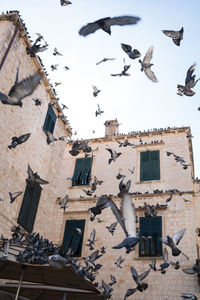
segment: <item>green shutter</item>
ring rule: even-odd
[[[81,256],[81,252],[83,239],[83,236],[85,224],[85,220],[76,220],[75,229],[71,243],[71,249],[75,252],[73,253],[77,256]],[[76,228],[80,228],[81,230],[81,234],[80,234],[77,232]]]
[[[62,246],[63,250],[66,251],[70,248],[71,248],[74,254],[74,256],[81,256],[81,254],[83,238],[85,224],[85,220],[67,220],[66,222],[65,229]],[[78,233],[76,229],[76,228],[80,228],[81,230],[81,234]]]
[[[56,115],[52,107],[50,106],[48,106],[48,109],[45,120],[43,127],[43,130],[46,132],[51,131],[49,132],[53,133],[56,121]]]
[[[84,185],[89,184],[89,177],[91,173],[92,162],[92,158],[78,158],[80,159],[76,159],[76,162],[74,172],[72,179],[72,185]]]
[[[36,215],[38,207],[40,197],[42,188],[36,183],[32,184],[27,184],[23,199],[18,218],[17,222],[29,232],[31,232],[33,228]]]
[[[67,251],[69,248],[71,243],[72,237],[74,233],[76,220],[67,220],[66,222],[64,235],[63,240],[62,246],[64,251]]]
[[[160,178],[160,163],[159,150],[155,150],[157,151],[151,151],[141,152],[140,155],[140,181],[157,180],[161,179]]]

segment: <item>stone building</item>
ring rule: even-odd
[[[42,64],[38,56],[32,57],[28,55],[26,49],[32,47],[23,23],[16,12],[0,15],[0,68],[1,74],[0,91],[7,94],[15,81],[17,69],[19,66],[19,81],[35,73],[40,69],[43,74],[41,84],[36,88],[33,94],[22,100],[23,107],[0,104],[0,148],[1,152],[0,165],[1,174],[0,189],[0,218],[1,225],[0,233],[9,237],[11,224],[18,223],[29,232],[38,232],[55,243],[62,244],[65,249],[72,248],[77,259],[81,261],[92,252],[87,245],[90,234],[94,228],[96,233],[94,250],[106,246],[106,253],[97,260],[102,266],[96,278],[99,283],[103,278],[106,283],[110,282],[110,273],[116,277],[117,282],[113,287],[111,299],[123,299],[127,289],[137,287],[130,273],[130,266],[134,266],[139,274],[148,269],[153,257],[156,257],[158,269],[163,260],[160,256],[164,253],[165,245],[159,242],[159,237],[173,234],[185,228],[186,231],[178,246],[189,259],[181,261],[181,266],[178,271],[171,265],[164,274],[152,271],[144,281],[150,286],[142,294],[138,291],[128,299],[169,300],[180,299],[180,293],[194,293],[198,298],[200,295],[197,275],[187,275],[180,269],[192,266],[199,257],[199,238],[196,232],[196,228],[200,227],[200,194],[199,181],[195,179],[191,137],[189,127],[156,129],[145,132],[135,132],[125,135],[119,135],[117,120],[110,120],[105,122],[105,137],[87,140],[92,149],[88,157],[82,150],[76,157],[70,154],[72,142],[66,142],[67,138],[71,136],[71,130],[68,121],[62,117],[62,113],[54,92],[46,76]],[[122,200],[117,196],[120,182],[116,177],[118,173],[126,175],[124,182],[131,180],[130,192],[138,218],[138,225],[139,234],[147,237],[147,242],[138,244],[128,255],[124,249],[111,249],[124,239],[124,234],[118,223],[113,236],[106,227],[117,221],[114,216],[109,206],[91,222],[89,209],[94,206],[101,195],[109,195],[119,208]],[[28,165],[43,179],[50,183],[30,189],[26,180],[27,176]],[[30,138],[24,143],[15,148],[9,149],[12,137],[21,135],[31,133]],[[157,216],[149,218],[144,218],[144,202],[155,206],[158,202]],[[83,190],[91,190],[91,186],[94,176],[103,181],[89,197]],[[63,197],[69,195],[66,212],[60,209],[58,197]],[[51,131],[56,139],[64,135],[64,141],[60,140],[47,144],[47,131]],[[122,154],[109,164],[110,153],[106,148],[114,149]],[[10,203],[9,193],[19,192],[23,192],[14,202]],[[120,254],[124,260],[122,268],[118,268],[115,263]],[[171,251],[168,247],[170,259],[174,261],[185,258],[182,254],[176,258],[171,256]],[[43,100],[41,105],[35,106],[34,97]],[[175,160],[176,156],[182,157],[185,162]],[[77,234],[76,228],[81,228],[81,234]],[[167,156],[167,152],[174,153]]]
[[[105,137],[88,140],[93,154],[86,158],[83,150],[75,157],[68,154],[66,163],[68,167],[66,176],[73,179],[67,182],[69,198],[68,208],[64,214],[66,221],[66,230],[72,226],[68,220],[85,220],[82,249],[82,256],[86,257],[92,252],[87,245],[87,240],[94,228],[96,232],[95,250],[105,245],[106,252],[97,262],[103,264],[96,281],[100,281],[102,277],[106,283],[110,282],[110,273],[116,277],[117,283],[113,286],[112,299],[123,299],[127,289],[137,287],[130,273],[130,266],[134,266],[139,274],[147,270],[154,256],[156,258],[158,270],[163,261],[160,255],[164,255],[165,244],[159,243],[159,237],[173,234],[185,228],[185,233],[178,246],[189,259],[182,255],[175,257],[171,255],[171,250],[167,246],[170,260],[175,262],[179,259],[181,267],[177,270],[171,265],[164,274],[152,271],[144,281],[150,286],[142,294],[138,291],[129,297],[129,299],[169,300],[180,299],[180,293],[194,293],[197,297],[200,296],[197,276],[185,274],[181,269],[191,267],[199,257],[199,238],[195,229],[199,227],[199,181],[194,179],[194,169],[191,137],[189,127],[157,129],[146,132],[135,132],[125,135],[120,135],[118,131],[118,120],[105,121]],[[110,195],[119,208],[122,200],[117,196],[119,192],[119,181],[116,177],[118,173],[126,175],[124,182],[131,180],[130,193],[135,206],[138,219],[137,225],[139,229],[140,235],[149,236],[149,241],[136,245],[135,251],[126,254],[125,248],[121,249],[111,249],[124,239],[124,232],[118,224],[113,236],[106,227],[117,221],[109,207],[103,210],[101,214],[97,215],[94,221],[90,221],[90,213],[88,209],[96,205],[97,199],[102,195]],[[91,190],[91,182],[84,178],[88,176],[103,181],[92,194],[92,196],[88,196],[84,191]],[[149,218],[144,218],[144,202],[157,208],[157,216]],[[110,153],[106,148],[114,149],[122,154],[109,164]],[[122,264],[122,269],[117,267],[115,263],[120,254],[124,260]],[[171,152],[184,159],[185,163],[176,160],[174,155],[167,152]],[[69,142],[67,148],[71,150]],[[62,231],[64,236],[64,223]],[[99,222],[98,217],[103,221]],[[86,162],[90,158],[90,163]],[[71,244],[67,242],[67,247]]]

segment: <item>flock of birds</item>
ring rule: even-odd
[[[44,264],[48,263],[58,269],[70,264],[78,275],[94,282],[97,274],[102,265],[97,263],[96,260],[106,253],[106,248],[104,246],[94,252],[84,259],[84,266],[73,258],[73,250],[63,251],[61,246],[56,245],[39,235],[41,234],[31,233],[27,234],[20,226],[14,226],[11,228],[12,234],[11,240],[1,236],[0,245],[1,249],[4,253],[0,260],[2,262],[6,261],[10,244],[18,244],[24,246],[25,250],[17,256],[18,263],[31,263]],[[136,211],[131,198],[132,193],[129,192],[132,180],[128,180],[126,184],[123,182],[125,175],[118,173],[116,178],[120,180],[118,197],[121,198],[121,210],[119,210],[111,196],[103,195],[98,199],[96,205],[89,209],[91,215],[89,220],[93,221],[105,209],[110,207],[117,221],[105,227],[113,236],[118,224],[120,225],[124,233],[124,239],[112,248],[117,249],[125,248],[127,254],[134,250],[135,246],[143,239],[148,237],[138,235]],[[136,284],[136,288],[129,288],[126,292],[124,298],[125,299],[137,291],[142,292],[148,288],[148,284],[142,281],[153,271],[157,271],[164,275],[167,269],[171,264],[175,269],[179,269],[181,262],[189,258],[177,246],[184,235],[185,228],[171,236],[167,235],[160,238],[161,242],[171,249],[171,254],[176,257],[182,254],[183,258],[176,261],[170,261],[168,257],[168,251],[166,247],[163,256],[164,263],[160,264],[160,268],[156,268],[156,259],[153,259],[148,269],[139,275],[133,266],[130,267],[131,274]],[[0,100],[3,104],[23,107],[22,100],[26,97],[32,95],[42,78],[41,72],[36,73],[19,82],[18,78],[19,70],[19,65],[17,69],[15,82],[7,94],[0,92]],[[121,26],[126,25],[136,24],[140,21],[140,17],[130,16],[120,16],[112,18],[104,18],[88,24],[82,27],[79,32],[80,35],[86,36],[100,29],[111,35],[111,26],[117,25]],[[193,73],[195,69],[195,63],[188,70],[186,76],[185,85],[177,85],[177,89],[178,95],[194,96],[195,92],[192,89],[198,81]],[[143,59],[138,61],[141,65],[141,69],[151,81],[156,82],[158,81],[155,75],[151,69],[152,65],[151,61],[153,54],[153,47],[150,47]],[[89,145],[88,141],[74,141],[70,154],[76,157],[82,150],[86,156],[93,151]],[[110,275],[111,282],[107,284],[103,279],[100,287],[98,282],[93,283],[98,288],[103,290],[103,294],[106,298],[110,298],[113,290],[112,286],[118,281],[111,273]],[[39,52],[45,51],[48,46],[46,42],[42,46],[40,43],[43,38],[39,33],[38,37],[31,48],[26,49],[27,55],[34,57]],[[171,38],[176,45],[180,47],[180,42],[183,38],[183,27],[180,31],[167,30],[163,30],[164,34]],[[48,184],[49,182],[43,179],[28,166],[28,183]],[[25,142],[30,138],[31,132],[20,136],[12,137],[11,143],[7,148],[12,149]],[[138,49],[132,49],[131,45],[122,44],[122,48],[131,59],[138,59],[141,55]],[[156,209],[162,205],[155,206],[150,205],[145,202],[143,208],[145,217],[150,218],[157,215]],[[104,182],[94,177],[90,190],[83,190],[88,196],[92,196],[98,185],[100,185]],[[191,268],[183,269],[183,272],[190,274],[196,274],[200,279],[200,268],[197,261]],[[108,161],[109,165],[117,159],[122,153],[112,149],[108,146],[107,150],[111,156]],[[184,170],[190,165],[185,162],[184,158],[177,155],[171,152],[167,152],[167,156],[173,155],[176,162],[180,163]],[[88,240],[89,251],[94,249],[96,231],[93,229]],[[58,197],[60,208],[65,211],[69,197],[67,194],[63,198]],[[124,60],[124,68],[121,73],[115,74],[111,74],[111,76],[129,76],[127,72],[131,65],[126,65]],[[47,143],[49,144],[58,140],[65,140],[64,136],[56,140],[49,131],[47,134]],[[123,143],[118,141],[119,147],[125,147],[129,146],[135,149],[135,145],[126,140]],[[198,299],[194,294],[182,293],[181,295],[182,299]],[[24,192],[19,192],[9,193],[11,203]],[[122,268],[123,259],[120,255],[115,263],[118,268]],[[170,202],[174,193],[182,194],[178,191],[170,190],[170,198],[166,199],[166,203]],[[100,91],[96,86],[93,86],[93,96],[97,97]],[[71,4],[71,1],[61,0],[60,2],[62,6]],[[43,102],[39,99],[33,99],[37,107]],[[96,116],[101,115],[103,112],[98,105]],[[97,65],[108,60],[112,60],[115,58],[105,58],[97,63]],[[55,47],[53,55],[62,55]],[[51,65],[52,72],[57,69],[57,65]],[[129,169],[130,174],[134,174],[135,168]],[[155,190],[155,194],[163,193],[163,191]],[[76,230],[81,234],[80,227]],[[98,218],[99,223],[104,222]],[[184,201],[191,201],[183,198]],[[63,105],[63,109],[68,108]],[[67,71],[70,68],[65,67]],[[54,101],[51,105],[55,105]]]

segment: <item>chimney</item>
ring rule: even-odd
[[[108,120],[104,123],[105,127],[105,137],[109,136],[118,135],[119,133],[119,129],[118,131],[119,124],[117,119],[113,120]]]

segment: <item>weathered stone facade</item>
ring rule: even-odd
[[[176,189],[182,192],[182,196],[174,194],[166,209],[158,209],[158,215],[162,217],[162,229],[163,235],[171,235],[186,227],[186,232],[179,246],[190,259],[182,262],[179,271],[170,266],[165,275],[151,271],[148,277],[144,280],[149,286],[147,290],[142,293],[138,291],[128,299],[169,300],[180,299],[180,292],[193,293],[200,297],[199,287],[196,275],[187,275],[180,269],[192,266],[199,257],[199,238],[196,233],[196,228],[200,226],[200,190],[199,181],[194,179],[194,170],[191,138],[185,137],[190,131],[189,127],[156,130],[148,132],[133,133],[128,135],[110,135],[104,138],[92,139],[88,141],[93,150],[93,159],[91,175],[105,181],[97,189],[92,197],[87,197],[81,188],[87,189],[91,186],[72,186],[71,180],[65,180],[73,175],[76,158],[85,157],[83,152],[76,157],[71,156],[69,152],[73,143],[58,141],[47,145],[46,136],[43,130],[43,126],[49,103],[55,96],[44,74],[41,84],[36,89],[32,95],[23,99],[23,108],[0,104],[1,113],[0,122],[0,148],[1,152],[0,165],[1,174],[0,189],[0,196],[4,201],[0,202],[0,233],[6,236],[10,235],[11,222],[16,223],[23,198],[23,194],[10,205],[8,192],[24,191],[26,186],[27,170],[28,165],[44,179],[51,183],[43,186],[33,230],[35,232],[39,232],[44,236],[55,243],[62,243],[66,220],[77,219],[86,219],[83,242],[82,257],[92,253],[86,245],[91,229],[96,228],[96,236],[95,249],[105,245],[106,253],[97,261],[103,264],[96,281],[103,279],[106,283],[110,282],[110,274],[114,275],[117,279],[111,299],[119,300],[124,298],[126,290],[136,286],[130,271],[130,266],[134,266],[139,274],[148,269],[151,258],[139,258],[138,245],[133,253],[126,254],[124,249],[118,250],[111,249],[125,237],[119,225],[113,237],[105,227],[116,221],[109,207],[105,209],[99,217],[105,222],[90,221],[89,208],[95,205],[98,197],[104,194],[111,195],[116,204],[120,208],[121,198],[117,197],[119,181],[115,178],[119,171],[127,176],[125,182],[131,178],[131,185],[130,192],[141,192],[132,196],[138,217],[144,216],[144,210],[139,208],[145,201],[149,204],[164,204],[169,195],[168,191],[155,195],[154,190],[164,190]],[[0,91],[7,93],[15,81],[16,69],[19,64],[19,76],[20,80],[42,69],[38,58],[31,58],[26,53],[26,46],[30,44],[22,25],[16,15],[0,16],[0,64],[18,23],[19,29],[2,66],[1,72]],[[140,153],[147,150],[153,151],[160,150],[160,180],[140,181]],[[7,149],[12,137],[31,132],[30,140],[14,149]],[[57,118],[54,134],[55,137],[70,135],[70,127]],[[63,197],[68,192],[70,199],[65,213],[60,208],[55,198]],[[167,150],[184,158],[189,167],[185,169],[170,156],[165,155]],[[106,150],[107,146],[123,153],[115,162],[107,163],[111,154]],[[122,142],[126,139],[135,144],[135,148],[128,146],[119,148],[117,141]],[[126,260],[122,263],[122,269],[117,268],[114,263],[120,255]],[[32,100],[33,96],[44,100],[41,106],[35,106]],[[128,169],[135,166],[135,172],[131,175]],[[162,258],[157,258],[157,265],[163,262]],[[192,201],[184,202],[183,198]],[[54,108],[57,115],[60,113]],[[142,138],[142,144],[138,140]]]

